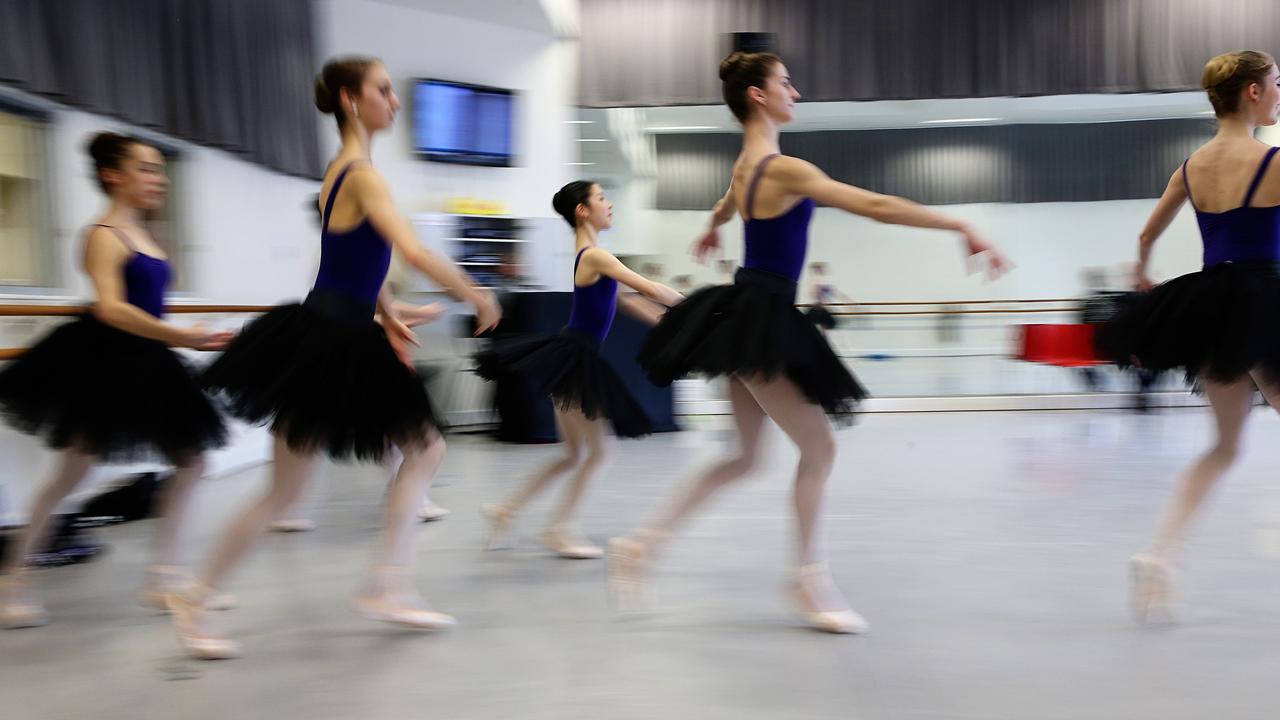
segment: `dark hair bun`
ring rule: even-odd
[[[315,104],[318,110],[325,114],[333,114],[335,109],[335,104],[333,96],[324,80],[323,74],[318,74],[315,79],[314,87],[315,97]]]
[[[103,132],[94,136],[87,147],[87,151],[94,163],[94,174],[100,186],[105,193],[111,190],[101,178],[101,171],[108,169],[115,170],[120,168],[131,146],[137,144],[147,144],[137,138],[113,132]]]
[[[573,202],[566,187],[556,192],[552,200],[552,206],[556,213],[562,216],[571,215],[576,208],[577,203]]]
[[[594,182],[585,180],[578,180],[567,184],[554,194],[552,201],[553,209],[572,227],[577,227],[576,210],[579,205],[588,202]]]
[[[87,152],[99,169],[116,167],[125,147],[133,142],[132,138],[113,132],[101,132],[94,136],[87,147]]]

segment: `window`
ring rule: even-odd
[[[19,286],[41,286],[51,284],[47,246],[46,159],[45,124],[41,119],[0,108],[0,285]]]

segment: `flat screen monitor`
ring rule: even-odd
[[[512,165],[514,156],[512,144],[515,94],[510,90],[432,79],[414,80],[412,105],[413,141],[415,151],[426,159],[440,162],[503,167]]]

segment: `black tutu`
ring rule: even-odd
[[[272,432],[284,436],[290,448],[303,452],[325,450],[333,459],[381,460],[391,444],[409,447],[423,445],[431,430],[441,426],[420,377],[399,361],[381,326],[372,320],[373,308],[323,291],[313,291],[304,303],[278,306],[247,325],[219,358],[203,373],[204,386],[225,401],[231,414],[253,424],[271,423]]]
[[[226,442],[226,432],[221,417],[201,390],[186,362],[162,342],[143,338],[106,325],[88,313],[57,328],[0,372],[0,409],[15,428],[42,438],[51,449],[80,447],[110,463],[162,459],[179,464]]]
[[[515,376],[552,398],[553,402],[563,410],[580,409],[588,419],[607,418],[616,436],[627,438],[643,436],[652,433],[652,421],[621,380],[611,365],[600,356],[598,340],[568,329],[557,335],[542,335],[496,340],[490,347],[476,355],[476,373],[489,380]]]
[[[857,403],[867,397],[867,392],[832,350],[820,331],[794,305],[796,284],[785,276],[744,268],[737,271],[734,284],[702,288],[668,311],[646,339],[637,359],[654,383],[664,387],[686,374],[759,376],[770,378],[783,374],[799,387],[808,400],[821,406],[834,420],[850,422]]]
[[[1100,327],[1095,340],[1100,356],[1125,366],[1135,366],[1155,371],[1182,369],[1191,383],[1202,377],[1229,383],[1258,368],[1274,382],[1280,379],[1280,268],[1271,263],[1224,263],[1165,282]]]

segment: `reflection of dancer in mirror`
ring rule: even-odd
[[[1176,169],[1140,236],[1136,285],[1151,294],[1106,325],[1099,335],[1099,348],[1112,358],[1152,370],[1180,369],[1203,391],[1211,406],[1217,432],[1209,450],[1186,468],[1149,549],[1131,558],[1133,610],[1139,619],[1168,619],[1172,589],[1172,567],[1190,523],[1221,476],[1236,462],[1256,386],[1273,407],[1280,407],[1280,344],[1275,340],[1280,318],[1280,173],[1272,159],[1278,151],[1253,137],[1257,127],[1275,125],[1280,107],[1280,74],[1272,55],[1245,50],[1219,55],[1208,62],[1201,78],[1219,122],[1218,133]],[[1203,243],[1203,269],[1153,287],[1148,270],[1154,244],[1187,202],[1195,212]]]
[[[354,609],[371,619],[428,630],[453,625],[453,618],[425,606],[411,578],[413,542],[420,502],[445,453],[434,408],[410,361],[417,336],[395,313],[385,281],[393,250],[455,297],[473,306],[479,332],[497,325],[498,311],[491,293],[473,287],[454,263],[424,248],[408,221],[400,213],[385,181],[370,161],[370,139],[393,124],[399,102],[383,63],[369,58],[346,58],[329,62],[315,83],[316,105],[321,112],[335,115],[342,140],[341,150],[326,171],[321,191],[324,204],[321,233],[322,257],[315,285],[303,303],[278,306],[249,324],[205,374],[206,387],[225,396],[234,415],[250,423],[270,424],[274,442],[271,488],[244,508],[220,538],[194,589],[169,596],[176,632],[188,652],[199,659],[236,656],[239,645],[210,627],[206,600],[243,561],[254,543],[307,486],[322,452],[336,459],[382,461],[394,445],[404,457],[383,498],[384,520],[364,585],[352,602]]]
[[[165,292],[173,272],[165,254],[145,226],[145,213],[162,205],[169,190],[164,158],[157,149],[137,139],[103,132],[89,146],[99,185],[110,201],[108,209],[86,233],[83,266],[93,285],[96,300],[91,310],[72,322],[61,325],[0,373],[0,410],[17,429],[37,435],[57,452],[56,470],[35,497],[24,528],[12,536],[0,567],[0,624],[11,628],[43,625],[48,617],[23,564],[45,539],[53,513],[98,462],[161,457],[177,468],[166,484],[151,546],[152,561],[139,599],[148,606],[164,609],[164,596],[190,581],[180,559],[179,533],[185,523],[194,489],[205,467],[204,451],[222,444],[225,434],[221,419],[183,362],[168,346],[218,351],[231,339],[231,333],[175,325],[165,320]],[[211,599],[210,606],[226,606],[226,600]]]
[[[561,476],[570,474],[570,482],[546,529],[538,539],[560,557],[580,559],[601,557],[602,550],[579,535],[573,519],[593,479],[607,462],[610,441],[608,427],[619,437],[635,437],[652,432],[650,419],[600,352],[618,306],[652,326],[664,311],[684,298],[676,291],[633,272],[597,243],[600,232],[611,228],[613,207],[598,184],[577,180],[563,187],[553,198],[553,207],[574,229],[576,247],[572,309],[566,328],[557,336],[520,337],[498,342],[477,356],[477,373],[490,380],[514,375],[552,397],[557,428],[566,453],[540,470],[504,502],[483,507],[489,525],[489,548],[507,547],[511,525],[520,511]],[[619,294],[619,284],[636,292]]]
[[[853,299],[842,293],[830,281],[827,275],[827,264],[823,262],[812,262],[810,266],[812,288],[811,292],[812,304],[807,310],[805,314],[817,327],[825,333],[838,327],[839,323],[835,316],[831,313],[828,305],[835,303],[853,304]]]
[[[793,106],[799,97],[781,60],[774,54],[735,52],[720,65],[725,100],[744,128],[743,148],[734,166],[730,188],[713,209],[711,224],[694,249],[700,258],[719,249],[718,227],[739,213],[744,221],[745,259],[732,284],[702,289],[668,312],[646,340],[638,360],[659,386],[691,373],[728,376],[738,447],[724,460],[705,470],[642,530],[611,542],[610,587],[616,601],[627,601],[644,580],[650,560],[674,530],[719,491],[745,476],[757,464],[764,419],[772,418],[799,449],[793,499],[798,543],[790,589],[794,606],[810,626],[827,632],[852,633],[866,628],[863,619],[852,610],[828,573],[819,527],[823,515],[826,484],[835,460],[835,439],[826,415],[848,420],[865,392],[814,326],[795,306],[796,288],[807,248],[808,225],[816,202],[887,223],[950,230],[958,234],[970,259],[989,260],[992,275],[998,275],[1006,264],[1001,254],[967,223],[900,198],[882,195],[832,180],[813,164],[779,153],[779,129],[793,118]]]
[[[734,280],[734,274],[737,268],[736,264],[733,260],[727,259],[721,259],[715,262],[716,274],[716,284],[731,284]]]

